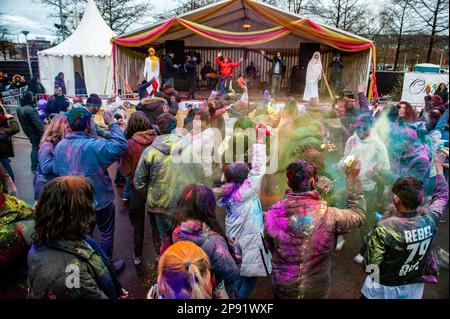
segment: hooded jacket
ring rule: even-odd
[[[363,140],[360,139],[356,132],[349,138],[345,146],[344,157],[339,163],[340,168],[345,166],[344,161],[347,156],[352,155],[361,162],[361,167],[360,176],[363,189],[365,192],[372,191],[375,187],[376,183],[370,179],[367,175],[368,170],[377,165],[379,169],[390,170],[389,158],[386,147],[380,139],[374,129],[371,129],[370,135]]]
[[[211,267],[215,277],[215,282],[219,283],[224,279],[227,290],[235,290],[240,280],[240,272],[239,267],[229,251],[228,246],[224,238],[219,234],[211,230],[207,225],[196,220],[189,220],[182,223],[176,227],[172,234],[172,242],[175,243],[179,241],[189,241],[194,243],[202,249],[208,256],[211,263]]]
[[[128,146],[127,142],[118,124],[114,123],[109,126],[109,131],[111,134],[111,138],[102,140],[96,138],[84,132],[74,132],[68,133],[62,141],[57,144],[54,153],[53,172],[59,176],[85,176],[92,184],[95,190],[96,210],[98,211],[110,205],[114,199],[114,191],[111,179],[107,170],[112,163],[119,160],[121,156],[126,150]]]
[[[16,113],[22,129],[33,145],[39,144],[41,138],[44,132],[44,125],[40,119],[37,109],[32,105],[24,105],[17,108]]]
[[[156,123],[158,116],[164,113],[163,105],[167,104],[166,99],[160,98],[143,98],[136,108],[137,111],[141,111],[145,113],[147,117],[150,121],[151,125],[156,125]],[[175,100],[175,102],[169,104],[169,112],[175,116],[178,110],[178,104]]]
[[[202,181],[204,177],[202,165],[193,163],[191,159],[192,154],[192,150],[189,146],[189,141],[181,136],[174,134],[166,134],[156,137],[152,144],[143,151],[134,175],[134,186],[138,191],[147,189],[147,205],[150,211],[156,213],[164,213],[168,214],[176,212],[177,203],[185,187],[189,184]]]
[[[448,201],[448,186],[443,175],[436,175],[436,186],[431,203],[426,214],[422,215],[416,211],[407,213],[397,213],[392,217],[382,220],[374,229],[368,241],[367,248],[364,255],[364,266],[374,265],[379,267],[380,284],[387,286],[396,286],[417,283],[430,282],[437,283],[437,261],[435,256],[432,251],[432,241],[437,232],[440,218]]]
[[[234,68],[240,66],[241,62],[240,61],[236,62],[224,62],[227,60],[231,60],[230,56],[227,56],[224,61],[221,61],[218,56],[217,58],[216,56],[216,60],[215,60],[220,69],[220,73],[222,77],[232,76],[234,71]]]
[[[131,139],[128,140],[128,148],[122,156],[120,163],[119,169],[122,176],[133,178],[138,163],[143,151],[152,144],[152,143],[157,136],[156,132],[153,130],[148,130],[146,131],[136,132]]]
[[[242,255],[241,276],[249,277],[260,276],[268,276],[271,272],[271,254],[265,244],[263,236],[264,222],[261,204],[258,195],[261,186],[261,182],[265,172],[266,158],[266,149],[264,144],[256,144],[253,146],[252,169],[247,178],[242,185],[229,183],[222,186],[223,197],[220,203],[226,209],[226,233],[228,238],[237,240],[242,250]]]
[[[265,225],[265,237],[272,252],[273,281],[276,297],[292,299],[301,298],[328,298],[331,280],[332,261],[337,235],[348,233],[362,225],[365,219],[365,203],[359,178],[347,178],[347,199],[346,210],[328,206],[327,202],[322,200],[317,190],[301,193],[286,192],[286,198],[270,208],[266,216]]]

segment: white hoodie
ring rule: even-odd
[[[370,135],[366,139],[362,140],[359,137],[356,132],[347,140],[344,153],[344,158],[339,163],[339,167],[344,167],[344,160],[347,156],[352,155],[361,162],[361,166],[360,177],[363,190],[366,192],[374,190],[376,183],[366,177],[367,171],[371,168],[378,165],[380,168],[390,170],[390,166],[388,154],[386,147],[377,134],[375,130],[371,129]]]

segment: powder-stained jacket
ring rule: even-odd
[[[31,244],[31,237],[34,231],[33,208],[25,202],[13,196],[2,193],[0,196],[0,284],[0,291],[8,292],[9,288],[14,288],[18,286],[20,281],[25,281],[26,276],[22,276],[26,273],[27,258],[27,254]]]
[[[53,243],[39,246],[33,246],[28,255],[28,282],[30,289],[29,298],[34,299],[100,299],[117,298],[117,289],[109,269],[98,252],[85,241],[70,241],[60,240]],[[68,275],[72,270],[67,271],[68,266],[77,265],[79,272],[79,287],[67,287],[67,281]]]
[[[165,134],[157,137],[150,146],[143,151],[134,175],[134,186],[138,191],[147,189],[147,205],[150,210],[155,213],[161,213],[172,214],[176,212],[177,203],[185,187],[192,183],[201,182],[204,178],[203,169],[201,165],[197,163],[192,163],[189,157],[185,158],[185,155],[189,156],[192,150],[189,146],[189,141],[181,136],[174,134]]]
[[[272,259],[274,292],[277,297],[290,299],[301,298],[328,298],[331,278],[332,259],[337,235],[348,233],[361,225],[365,219],[365,204],[359,179],[347,178],[347,210],[328,206],[327,202],[323,201],[317,191],[312,191],[301,193],[288,192],[285,199],[272,206],[267,213],[265,224],[265,236],[273,255]]]
[[[128,148],[122,156],[119,167],[120,171],[123,176],[127,177],[129,176],[133,178],[136,168],[143,151],[152,144],[152,143],[157,136],[155,130],[149,130],[141,132],[136,132],[131,139],[128,140]]]
[[[111,180],[107,168],[114,162],[119,160],[121,155],[125,152],[128,146],[125,138],[118,124],[114,123],[109,126],[109,130],[112,138],[103,140],[98,139],[84,132],[74,132],[68,133],[62,141],[55,147],[53,170],[59,176],[85,176],[92,184],[95,190],[96,210],[100,210],[110,205],[114,199],[114,191]]]
[[[261,204],[258,195],[261,186],[261,182],[265,172],[266,164],[266,149],[264,144],[255,144],[253,148],[252,165],[252,169],[244,183],[236,188],[234,184],[227,184],[222,187],[224,197],[221,202],[226,211],[226,233],[228,238],[237,240],[242,250],[242,255],[241,276],[251,277],[258,276],[266,276],[270,274],[272,270],[271,261],[271,254],[265,244],[263,236],[264,222]]]
[[[38,156],[39,163],[37,168],[36,173],[33,179],[33,183],[35,195],[35,200],[37,200],[42,192],[43,188],[49,181],[58,176],[58,175],[54,173],[53,168],[54,157],[55,143],[49,142],[45,142],[40,145]]]
[[[219,234],[213,231],[205,224],[195,220],[189,220],[182,223],[176,227],[172,234],[172,242],[175,243],[179,241],[189,241],[194,243],[202,249],[208,256],[210,260],[213,273],[214,271],[215,279],[217,284],[224,280],[227,290],[234,290],[239,287],[238,285],[240,281],[240,270],[234,259],[228,250],[228,246],[224,238]]]
[[[443,175],[437,175],[435,191],[430,205],[426,214],[422,215],[418,212],[402,213],[398,213],[391,217],[380,221],[373,231],[368,241],[367,248],[364,255],[364,266],[373,265],[379,266],[380,284],[387,286],[394,286],[425,282],[437,282],[437,261],[435,256],[432,252],[432,241],[437,232],[439,221],[445,206],[448,201],[448,186]],[[373,269],[372,266],[366,269]]]

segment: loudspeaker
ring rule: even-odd
[[[173,60],[174,64],[182,64],[184,63],[185,49],[185,45],[183,40],[172,40],[168,41],[165,41],[165,49],[166,53],[171,50],[174,54],[174,58]]]
[[[320,44],[318,43],[300,43],[299,62],[299,68],[300,86],[301,90],[300,94],[303,95],[304,87],[305,87],[306,73],[308,64],[312,57],[314,53],[314,52],[319,51],[320,53]]]

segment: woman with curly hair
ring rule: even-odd
[[[40,194],[43,188],[49,181],[57,176],[53,171],[53,165],[54,151],[57,144],[65,137],[66,133],[70,130],[66,116],[60,114],[55,116],[47,127],[41,139],[38,156],[39,163],[34,178],[33,183],[35,194],[35,200],[38,200]]]
[[[90,232],[92,223],[95,219],[94,189],[87,178],[79,176],[67,176],[53,179],[44,187],[35,209],[35,232],[33,240],[33,245],[28,255],[28,272],[29,298],[72,299],[101,299],[125,297],[127,293],[123,290],[118,282],[112,266],[105,254],[91,238],[87,237]]]
[[[397,123],[401,125],[402,124],[408,124],[417,121],[418,116],[416,111],[410,103],[405,101],[401,101],[399,104],[398,109],[398,114]]]

